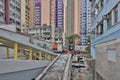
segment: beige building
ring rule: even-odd
[[[35,21],[34,18],[35,20],[34,15],[34,0],[21,0],[21,30],[23,33],[27,33],[28,28],[32,26],[34,26]]]
[[[43,24],[52,25],[50,26],[55,26],[55,22],[54,24],[55,21],[54,16],[55,11],[54,13],[55,1],[53,0],[41,0],[41,26],[43,26]]]
[[[76,34],[80,34],[80,28],[81,18],[81,14],[80,16],[81,12],[80,14],[81,10],[81,2],[80,1],[82,0],[74,0],[74,33]]]
[[[80,19],[81,21],[80,17],[81,7],[81,2],[80,1],[82,0],[65,0],[64,2],[65,6],[64,11],[64,28],[66,36],[70,36],[72,34],[78,34],[79,36],[80,32],[80,21],[81,23]]]
[[[30,27],[33,27],[35,24],[35,10],[34,12],[35,8],[35,1],[34,0],[30,0]]]

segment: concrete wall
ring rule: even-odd
[[[40,68],[28,70],[15,72],[3,74],[0,74],[0,80],[31,80],[41,73],[45,68],[46,67],[41,67],[43,68]]]
[[[99,44],[95,46],[96,50],[96,62],[95,64],[96,68],[95,70],[97,74],[96,75],[96,79],[94,80],[119,80],[120,78],[119,73],[120,75],[120,57],[119,59],[120,55],[119,53],[120,51],[120,39],[115,40],[111,41],[105,43]],[[101,75],[101,79],[100,77]]]

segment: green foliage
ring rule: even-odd
[[[85,50],[90,54],[91,50],[90,52],[90,45],[91,39],[90,41],[90,36],[88,36],[88,40],[87,40],[89,44],[88,45]]]
[[[90,41],[90,36],[88,36],[88,40],[86,41],[90,42],[91,40]]]
[[[90,45],[88,45],[85,50],[88,51],[86,52],[90,54]]]
[[[74,45],[74,42],[76,38],[80,38],[81,37],[77,34],[73,34],[71,35],[67,38],[69,42],[69,45],[72,44]]]

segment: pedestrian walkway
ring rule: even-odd
[[[92,77],[92,72],[90,68],[88,70],[88,67],[86,63],[84,57],[83,60],[85,64],[85,68],[79,67],[74,67],[73,65],[72,70],[72,75],[71,80],[93,80]]]

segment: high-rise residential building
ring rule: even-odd
[[[50,0],[41,0],[41,25],[48,24],[46,25],[50,25]]]
[[[35,25],[41,26],[41,0],[35,0]]]
[[[91,7],[92,5],[91,12],[92,20],[91,37],[91,53],[94,60],[95,58],[95,80],[119,80],[120,78],[120,60],[119,55],[120,57],[120,0],[90,0],[91,2]]]
[[[81,1],[82,7],[81,20],[81,45],[84,47],[88,45],[88,36],[90,31],[91,21],[91,2],[88,1],[90,0],[83,0]]]
[[[0,0],[0,24],[4,24],[4,0]]]
[[[64,16],[65,22],[64,20],[65,24],[64,22],[65,26],[64,24],[65,29],[64,27],[65,31],[66,37],[71,35],[72,34],[76,34],[80,35],[80,19],[81,9],[81,5],[80,0],[66,0],[64,1],[65,7],[64,11],[66,12],[64,12],[65,16],[64,14],[65,18]]]
[[[36,26],[35,25],[35,19],[36,21],[35,16],[35,1],[34,0],[30,0],[30,27]]]
[[[35,21],[34,20],[34,9],[35,5],[34,7],[34,1],[32,0],[21,0],[21,28],[23,33],[27,33],[28,28],[34,26]]]
[[[55,26],[62,30],[63,32],[64,28],[64,5],[63,0],[55,0]]]
[[[4,16],[5,22],[4,23],[9,25],[12,24],[16,26],[16,30],[19,31],[21,30],[20,25],[20,15],[21,9],[20,5],[21,7],[20,3],[21,5],[20,0],[5,0],[1,0],[2,4],[3,2],[4,1]]]
[[[53,0],[41,0],[41,25],[47,24],[48,25],[55,26],[55,1]]]
[[[50,0],[50,24],[51,26],[55,26],[55,0]]]

